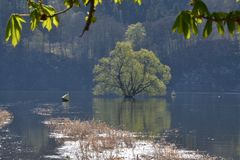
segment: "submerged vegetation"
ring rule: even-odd
[[[62,147],[58,149],[61,158],[71,159],[75,160],[80,159],[86,159],[90,160],[92,159],[115,160],[130,160],[128,159],[136,160],[140,159],[145,160],[151,159],[160,160],[185,160],[189,159],[194,160],[214,160],[218,158],[205,155],[202,155],[196,152],[192,151],[186,151],[177,149],[174,145],[163,143],[156,143],[152,140],[141,140],[136,137],[133,133],[125,131],[113,129],[104,123],[100,122],[92,121],[83,121],[64,119],[52,119],[47,122],[48,126],[52,129],[53,133],[52,135],[56,138],[64,138],[64,143]]]
[[[12,119],[12,114],[5,110],[0,108],[0,128],[1,128],[10,123]]]

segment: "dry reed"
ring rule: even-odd
[[[0,108],[0,128],[1,128],[10,123],[12,118],[11,112],[10,114],[9,112],[5,110]]]
[[[122,152],[127,149],[132,149],[132,159],[137,160],[186,160],[186,153],[184,157],[182,152],[175,147],[174,145],[154,143],[153,141],[146,142],[146,145],[149,145],[152,150],[148,153],[143,154],[139,152],[135,153],[137,149],[137,138],[132,133],[111,128],[106,123],[93,121],[84,121],[65,119],[51,119],[47,125],[56,133],[60,133],[68,137],[67,140],[70,140],[78,142],[78,151],[76,151],[73,159],[91,160],[92,159],[115,160],[123,160],[127,158],[118,153]],[[222,158],[212,157],[205,155],[199,154],[195,152],[191,152],[187,153],[193,157],[187,159],[208,160],[217,160]]]

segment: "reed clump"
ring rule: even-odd
[[[131,147],[133,144],[134,140],[133,135],[129,132],[118,130],[116,130],[106,124],[106,123],[98,121],[89,121],[71,120],[67,118],[63,118],[65,119],[51,119],[48,124],[48,125],[54,132],[59,133],[64,135],[68,138],[66,139],[77,140],[83,140],[92,143],[88,145],[90,145],[97,150],[106,149],[112,149],[119,145],[123,146],[124,147]]]
[[[10,123],[12,119],[12,114],[6,110],[5,109],[1,109],[0,107],[0,128],[1,128]]]
[[[97,121],[89,121],[71,120],[67,118],[63,119],[52,119],[46,124],[51,128],[53,132],[64,135],[64,142],[68,141],[68,144],[64,144],[71,148],[71,149],[63,151],[64,158],[68,159],[79,160],[77,159],[92,160],[98,159],[107,160],[129,160],[127,159],[136,160],[185,160],[189,159],[194,160],[217,160],[222,158],[205,155],[192,151],[182,151],[177,149],[175,145],[164,143],[155,143],[151,140],[147,141],[142,141],[137,138],[133,133],[125,131],[115,129],[109,126],[105,123]],[[64,152],[70,152],[65,154]]]

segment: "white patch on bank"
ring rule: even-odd
[[[166,156],[167,157],[171,154],[173,155],[171,156],[176,156],[181,159],[188,160],[199,160],[204,157],[203,156],[193,151],[179,150],[171,150],[171,148],[166,146],[161,146],[156,145],[149,141],[144,141],[140,140],[135,142],[134,143],[133,147],[129,148],[126,147],[122,148],[120,147],[116,149],[110,150],[105,150],[101,152],[97,152],[92,149],[92,148],[88,146],[87,142],[81,141],[65,141],[63,145],[59,148],[57,150],[57,154],[59,155],[51,156],[46,156],[46,158],[57,159],[62,158],[62,159],[66,158],[72,160],[86,159],[95,160],[113,158],[118,158],[122,160],[134,160],[138,158],[141,159],[153,159],[156,155],[155,156],[156,153],[161,154],[162,157]],[[57,136],[54,138],[64,137],[64,135],[56,134],[51,134]]]

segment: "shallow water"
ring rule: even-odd
[[[52,117],[69,117],[73,119],[92,119],[104,121],[116,127],[135,132],[142,132],[147,135],[162,136],[166,137],[167,141],[177,144],[178,147],[193,150],[197,150],[211,154],[225,157],[227,159],[240,159],[240,94],[230,93],[177,93],[177,96],[173,98],[169,97],[165,99],[161,98],[141,99],[137,99],[134,101],[125,101],[119,98],[112,99],[92,98],[90,94],[75,92],[70,92],[71,100],[69,103],[62,103],[60,98],[65,92],[31,91],[0,91],[0,105],[13,113],[14,119],[12,123],[0,131],[0,159],[8,160],[17,159],[48,159],[43,156],[55,154],[58,143],[49,137],[49,129],[42,124],[42,121],[46,120]],[[37,115],[33,113],[34,108],[51,108],[52,112],[52,116]]]

